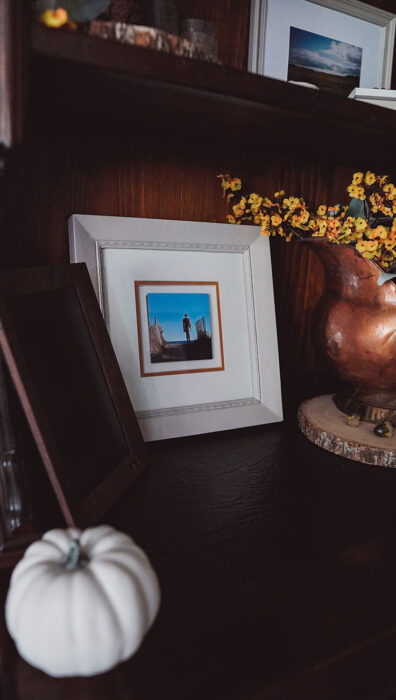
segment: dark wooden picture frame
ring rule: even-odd
[[[133,482],[148,461],[148,456],[131,403],[85,264],[0,272],[0,346],[28,422],[67,524],[82,527],[96,522]]]

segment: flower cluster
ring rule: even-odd
[[[361,172],[354,173],[352,183],[347,189],[350,197],[353,198],[367,201],[368,207],[373,214],[382,215],[388,217],[394,217],[396,214],[396,187],[390,182],[388,176],[378,176],[369,171],[364,174]]]
[[[321,205],[315,213],[309,210],[304,199],[292,196],[286,196],[283,190],[276,192],[272,198],[264,197],[256,193],[243,193],[241,180],[227,175],[220,175],[223,194],[230,203],[231,211],[228,215],[228,222],[235,224],[249,223],[259,225],[263,235],[282,235],[288,242],[294,236],[301,238],[310,236],[327,238],[331,242],[353,246],[362,256],[373,260],[384,270],[396,269],[396,188],[389,180],[388,176],[378,176],[369,171],[364,174],[360,172],[354,173],[352,181],[347,190],[352,200],[349,207],[339,205],[331,206]]]
[[[261,196],[255,193],[248,195],[242,194],[237,202],[231,206],[232,213],[228,214],[228,221],[235,224],[252,223],[261,226],[263,235],[281,235],[290,240],[293,235],[297,235],[297,230],[308,231],[308,225],[310,214],[303,199],[295,197],[285,197],[285,190],[280,190],[271,198]],[[229,201],[233,199],[237,190],[241,190],[242,184],[240,179],[232,178],[228,175],[219,175],[223,189],[223,194]]]

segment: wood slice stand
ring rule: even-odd
[[[357,427],[350,426],[346,421],[346,415],[336,407],[332,395],[324,395],[305,401],[299,406],[298,415],[299,428],[310,441],[322,448],[345,458],[373,465],[396,468],[396,433],[390,438],[377,437],[373,431],[374,426],[370,423],[363,422]]]

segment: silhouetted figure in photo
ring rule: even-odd
[[[183,331],[186,335],[186,339],[187,343],[191,343],[190,339],[191,321],[187,313],[185,313],[185,315],[183,319]]]

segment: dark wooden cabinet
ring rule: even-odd
[[[2,691],[6,700],[105,700],[202,700],[311,699],[364,700],[396,697],[395,514],[396,472],[342,460],[311,445],[296,428],[295,411],[299,399],[337,388],[311,341],[312,312],[323,287],[322,268],[310,252],[273,240],[272,257],[284,403],[288,420],[284,424],[150,444],[151,464],[135,486],[108,515],[107,521],[128,532],[146,549],[159,575],[164,599],[158,620],[136,656],[110,673],[90,679],[53,680],[34,670],[19,658],[2,624],[0,630]],[[345,189],[355,169],[376,169],[395,174],[396,116],[393,112],[246,73],[249,0],[222,0],[212,3],[181,1],[186,14],[195,10],[216,23],[223,67],[108,43],[95,38],[33,26],[27,71],[4,72],[6,49],[0,46],[0,74],[7,77],[0,90],[18,80],[29,83],[29,104],[23,139],[12,153],[8,148],[19,140],[21,99],[0,108],[0,139],[9,156],[7,176],[1,183],[2,218],[1,267],[7,268],[68,262],[67,219],[72,213],[146,217],[224,222],[226,210],[215,174],[226,171],[244,178],[254,190],[270,194],[282,188],[315,204],[345,201]],[[43,528],[63,523],[48,491],[48,509],[40,515]],[[0,19],[6,22],[19,3],[0,0]],[[32,455],[37,478],[31,489],[46,489],[37,456]],[[8,575],[3,571],[0,583],[4,599]],[[13,47],[29,46],[12,33]]]

